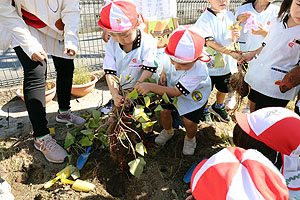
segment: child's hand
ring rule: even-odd
[[[65,48],[64,53],[68,55],[69,56],[75,56],[75,54],[76,54],[74,50],[72,49]]]
[[[145,83],[141,83],[137,85],[136,84],[136,89],[140,94],[145,95],[149,92],[151,91],[151,83],[143,82]]]
[[[243,53],[242,56],[243,61],[248,62],[253,59],[256,55],[256,52],[245,52],[247,53]]]
[[[110,37],[109,33],[107,32],[109,31],[103,30],[102,35],[102,37],[103,41],[107,43],[109,41]]]
[[[118,94],[113,96],[114,101],[114,105],[117,107],[120,107],[124,101],[124,100],[123,96],[122,96]]]
[[[258,26],[258,30],[253,30],[255,29],[250,30],[252,31],[252,34],[257,35],[261,35],[265,37],[266,37],[266,36],[268,33],[268,29],[267,29],[260,23]]]
[[[242,59],[242,53],[239,51],[240,52],[232,51],[229,55],[234,58],[234,59],[238,61]]]
[[[247,21],[247,20],[251,15],[252,14],[248,12],[244,12],[246,13],[243,13],[237,16],[237,21],[241,21],[241,23],[243,23]]]
[[[166,74],[165,73],[161,73],[158,83],[159,85],[166,86]]]
[[[194,200],[194,197],[191,195],[187,197],[186,200]],[[191,192],[192,194],[191,189],[189,189],[185,192],[188,194],[191,194]]]
[[[238,40],[240,36],[240,32],[239,27],[234,27],[234,28],[231,32],[232,36],[232,40],[233,42],[237,42],[237,40]]]

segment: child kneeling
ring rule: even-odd
[[[183,117],[186,130],[186,136],[184,140],[183,153],[185,155],[193,155],[196,147],[196,140],[195,136],[197,132],[197,125],[199,122],[211,91],[211,82],[206,64],[204,62],[211,60],[208,56],[202,53],[203,47],[206,41],[198,34],[199,30],[195,27],[191,27],[179,26],[171,36],[168,44],[165,50],[166,54],[169,55],[171,62],[169,67],[165,66],[165,71],[166,85],[158,85],[151,83],[142,83],[136,86],[138,92],[144,95],[151,91],[162,96],[165,92],[170,97],[178,97],[178,113]],[[164,107],[164,110],[160,112],[161,123],[164,129],[161,132],[159,136],[155,140],[155,144],[164,145],[174,134],[172,127],[172,120],[171,113],[173,108],[170,104]],[[204,58],[206,56],[206,61]]]

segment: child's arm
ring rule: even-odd
[[[78,38],[79,31],[80,13],[79,4],[79,0],[63,0],[61,14],[63,23],[65,24],[64,29],[64,42],[65,48],[64,53],[65,53],[70,56],[73,56],[77,54],[78,48],[79,39]]]
[[[223,46],[217,42],[213,40],[208,40],[210,41],[206,41],[206,45],[214,49],[215,50],[228,55],[232,56],[234,59],[239,60],[241,58],[241,54]]]
[[[281,92],[284,93],[293,88],[299,85],[300,83],[300,62],[299,60],[299,64],[294,68],[287,73],[284,77],[280,83],[279,87]],[[299,97],[299,92],[298,95]]]
[[[148,92],[152,92],[157,94],[162,95],[165,93],[170,97],[180,96],[182,94],[177,87],[171,88],[172,87],[163,86],[152,83],[148,83],[144,82],[145,83],[141,83],[136,86],[137,91],[143,95],[147,94]]]
[[[142,73],[142,74],[137,82],[137,84],[136,85],[140,83],[144,82],[145,79],[150,78],[153,74],[154,73],[147,70],[144,70]]]
[[[257,55],[261,52],[264,47],[262,46],[254,51],[247,52],[242,54],[242,59],[239,59],[240,64],[242,62],[249,62],[251,60]]]
[[[107,74],[105,75],[107,84],[109,88],[109,89],[114,101],[114,104],[116,107],[120,107],[124,101],[123,95],[122,97],[119,93],[119,91],[117,85],[114,80],[113,77],[114,75],[111,74]]]

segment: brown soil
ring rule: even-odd
[[[94,190],[87,193],[73,191],[69,185],[65,185],[59,182],[55,183],[52,187],[46,190],[43,188],[43,184],[49,180],[55,177],[55,174],[66,166],[66,162],[62,164],[53,164],[48,162],[39,151],[35,150],[33,146],[33,137],[27,133],[24,133],[15,138],[11,137],[4,139],[0,141],[0,175],[9,182],[12,188],[12,192],[16,200],[45,200],[49,199],[66,200],[97,200],[162,200],[177,199],[181,200],[187,197],[185,191],[189,188],[189,184],[184,183],[183,179],[185,174],[194,163],[210,156],[226,146],[230,145],[228,137],[221,137],[221,135],[228,136],[232,130],[235,123],[214,122],[210,125],[203,123],[199,125],[199,131],[197,135],[197,146],[195,155],[191,156],[183,156],[182,151],[184,132],[183,130],[175,130],[175,136],[163,147],[156,146],[144,157],[147,164],[141,177],[137,179],[128,172],[120,172],[110,156],[109,151],[97,149],[94,147],[89,159],[83,169],[81,169],[81,179],[92,183],[96,186]],[[55,139],[63,146],[65,136],[68,130],[65,125],[57,124],[54,127],[56,131]],[[158,126],[157,130],[158,132],[162,129]],[[75,161],[78,155],[73,155]]]

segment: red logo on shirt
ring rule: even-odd
[[[134,63],[137,63],[137,61],[135,57],[134,59],[132,59],[133,64]]]
[[[267,25],[270,25],[270,21],[267,21]]]
[[[292,48],[292,47],[296,44],[300,45],[300,43],[299,39],[297,40],[298,39],[294,39],[293,41],[288,44],[288,46]]]

